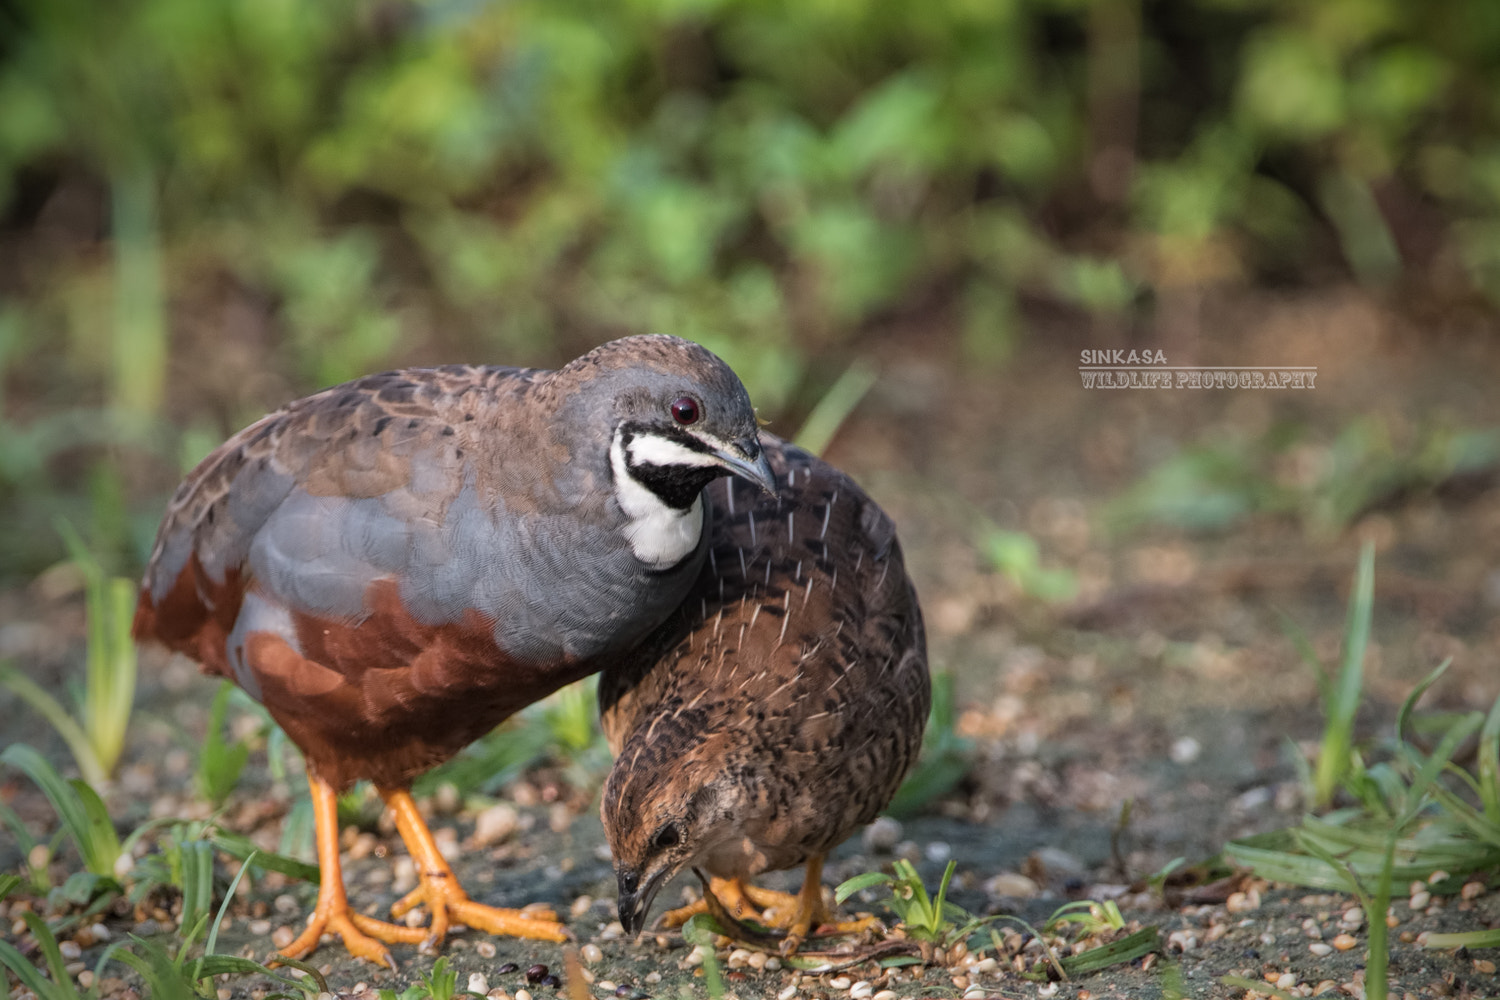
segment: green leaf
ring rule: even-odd
[[[878,885],[889,885],[894,881],[891,876],[882,872],[866,872],[846,880],[836,887],[835,894],[836,904],[842,905],[851,895]]]

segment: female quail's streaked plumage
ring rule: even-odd
[[[758,874],[810,862],[802,898],[810,909],[788,935],[792,945],[824,914],[816,895],[822,856],[886,807],[917,754],[929,708],[930,690],[922,619],[891,520],[850,478],[818,458],[764,433],[761,441],[781,487],[776,497],[761,495],[731,480],[709,487],[713,524],[709,559],[684,603],[636,657],[605,669],[599,684],[604,729],[618,758],[606,782],[601,809],[619,880],[621,921],[632,932],[642,927],[657,889],[688,865],[741,886]]]
[[[296,958],[316,948],[322,931],[337,932],[354,954],[389,964],[385,941],[437,946],[451,921],[490,931],[562,940],[560,924],[474,903],[463,894],[406,790],[414,777],[445,760],[513,713],[639,644],[674,611],[706,560],[704,485],[723,474],[745,475],[769,491],[775,483],[760,452],[754,410],[740,381],[720,359],[698,345],[670,337],[631,337],[605,344],[556,371],[479,366],[403,370],[368,376],[289,404],[230,438],[189,474],[169,506],[144,578],[133,634],[188,655],[261,701],[307,758],[323,877],[314,919],[284,953]],[[335,793],[362,778],[377,784],[418,867],[419,887],[392,909],[395,917],[424,904],[433,917],[429,928],[397,927],[349,910],[339,871]]]

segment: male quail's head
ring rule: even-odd
[[[558,371],[559,385],[585,384],[589,391],[575,395],[573,405],[609,412],[582,414],[592,425],[603,422],[610,430],[608,453],[616,500],[630,522],[625,530],[638,557],[653,566],[671,566],[697,545],[701,523],[701,492],[710,481],[727,474],[740,475],[774,495],[776,480],[760,446],[755,412],[741,381],[721,359],[700,345],[673,337],[654,335],[627,338],[605,344]]]

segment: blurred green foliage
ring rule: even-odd
[[[1500,296],[1500,6],[1468,0],[1161,0],[942,0],[921,4],[691,0],[484,2],[480,0],[18,0],[0,13],[0,255],[13,265],[0,280],[0,496],[21,528],[57,511],[47,498],[63,492],[96,511],[93,544],[133,562],[149,540],[149,521],[120,507],[164,486],[211,441],[289,396],[392,363],[462,359],[552,363],[609,334],[652,329],[700,339],[738,367],[765,413],[807,407],[845,366],[850,340],[896,310],[928,307],[955,328],[971,359],[1002,362],[1020,337],[1022,304],[1049,299],[1115,322],[1185,288],[1227,281],[1352,277],[1377,285],[1408,277]],[[7,566],[20,570],[57,546],[26,530],[4,543]]]

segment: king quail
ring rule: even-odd
[[[782,949],[789,952],[829,916],[821,896],[821,864],[826,853],[887,806],[918,751],[929,708],[930,687],[922,619],[891,520],[852,480],[826,463],[763,432],[761,440],[782,489],[768,497],[729,481],[709,488],[713,524],[710,554],[680,609],[635,653],[606,668],[599,681],[603,725],[617,758],[605,785],[600,809],[616,867],[620,923],[633,934],[643,927],[654,896],[677,872],[690,865],[713,876],[709,891],[737,917],[751,904],[780,910],[761,919],[786,928]],[[760,873],[787,868],[807,862],[804,886],[794,901],[747,884]],[[668,915],[683,921],[690,909]]]
[[[472,902],[444,862],[408,791],[412,778],[442,762],[520,708],[593,671],[647,636],[680,604],[708,558],[704,487],[730,473],[773,492],[775,477],[760,447],[751,401],[734,372],[706,349],[681,339],[647,335],[607,343],[558,370],[452,366],[373,374],[294,402],[241,431],[207,457],[180,486],[166,511],[142,585],[133,634],[195,658],[206,672],[233,680],[266,708],[307,758],[322,879],[313,918],[283,955],[300,958],[331,931],[356,955],[391,966],[387,943],[440,944],[451,921],[498,934],[563,940],[567,933],[550,912],[537,917]],[[429,927],[395,926],[350,910],[339,868],[335,794],[360,778],[374,782],[419,870],[419,887],[391,908],[394,918],[425,904]]]

